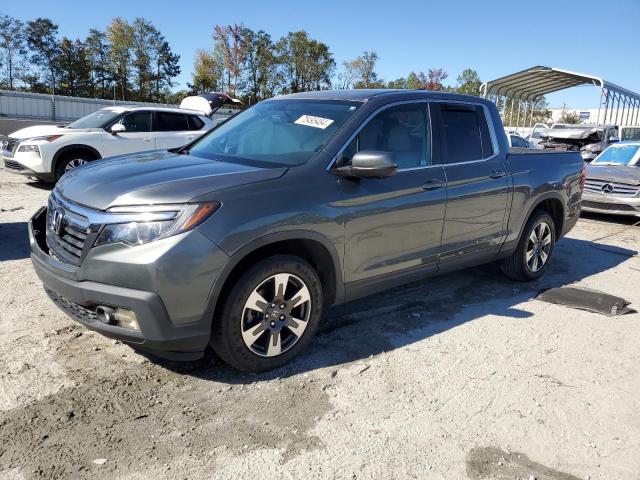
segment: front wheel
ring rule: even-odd
[[[512,256],[505,259],[501,265],[503,272],[512,279],[522,281],[531,281],[540,278],[546,269],[554,249],[555,243],[555,225],[551,216],[543,210],[537,210],[531,217],[525,227],[521,238],[515,251]]]
[[[63,158],[57,163],[55,173],[55,178],[57,182],[62,177],[66,173],[71,170],[87,163],[93,159],[88,155],[84,153],[73,153],[68,155]]]
[[[317,330],[323,311],[323,295],[321,282],[315,270],[301,258],[285,255],[278,255],[262,260],[242,275],[227,296],[220,317],[215,319],[212,329],[211,346],[224,361],[241,371],[258,372],[273,369],[286,363],[301,352],[309,343]]]

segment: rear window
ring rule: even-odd
[[[164,112],[156,112],[156,120],[154,124],[154,131],[181,131],[190,130],[187,121],[187,116],[183,114]]]
[[[493,152],[488,126],[482,107],[451,105],[440,106],[443,131],[443,146],[446,153],[447,163],[457,163],[477,160],[491,156]]]

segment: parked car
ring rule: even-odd
[[[543,141],[541,133],[549,129],[548,125],[541,123],[536,123],[532,128],[530,133],[527,137],[526,140],[530,143],[534,145],[538,148],[541,148],[539,144]]]
[[[103,158],[149,150],[174,148],[185,145],[212,128],[216,124],[210,117],[222,104],[239,102],[223,94],[213,93],[184,98],[180,109],[150,106],[138,107],[110,107],[99,110],[65,126],[49,125],[31,126],[12,133],[2,144],[2,154],[6,171],[50,181],[57,181],[66,172],[84,163]]]
[[[498,260],[507,276],[521,281],[536,280],[546,271],[556,241],[573,227],[579,216],[585,166],[577,152],[510,152],[498,111],[492,102],[471,96],[420,91],[357,90],[312,92],[281,96],[252,106],[180,150],[136,154],[86,165],[67,173],[52,192],[48,205],[37,212],[29,224],[33,266],[54,302],[82,325],[141,349],[177,359],[199,358],[209,344],[222,359],[242,371],[263,371],[285,364],[309,344],[326,308],[427,276]]]
[[[516,134],[512,133],[508,133],[507,136],[508,141],[511,148],[540,148],[532,143],[526,140],[522,137]]]
[[[547,149],[556,149],[572,151],[579,151],[584,162],[590,162],[608,146],[619,141],[617,126],[613,125],[562,124],[555,124],[549,129],[540,133],[542,140],[540,147]]]
[[[609,147],[596,158],[587,168],[587,176],[582,205],[585,211],[623,215],[640,216],[640,141],[615,144]]]

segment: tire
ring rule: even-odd
[[[544,274],[551,258],[555,246],[556,236],[555,224],[552,217],[545,210],[535,210],[527,222],[522,235],[513,255],[503,260],[501,266],[503,273],[511,279],[524,282],[536,280]],[[532,236],[536,232],[536,239],[540,233],[543,237],[541,242],[535,243]]]
[[[217,355],[232,367],[244,372],[261,372],[271,370],[287,363],[307,347],[317,330],[323,313],[323,294],[321,282],[315,270],[302,258],[286,255],[277,255],[262,260],[246,271],[238,280],[225,299],[219,317],[214,319],[210,344]],[[283,290],[277,285],[287,285]]]
[[[74,168],[90,161],[96,159],[88,153],[82,152],[70,152],[62,157],[62,158],[57,161],[55,169],[55,178],[56,182],[68,171]]]

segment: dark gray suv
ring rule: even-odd
[[[533,280],[545,272],[556,240],[572,228],[578,217],[585,172],[578,152],[544,152],[510,153],[496,105],[476,97],[415,91],[364,90],[316,92],[277,97],[249,108],[186,147],[171,151],[155,151],[95,161],[64,175],[47,203],[29,222],[33,264],[51,299],[72,317],[92,329],[158,355],[178,359],[195,359],[210,345],[221,358],[240,370],[259,371],[278,367],[299,353],[311,340],[327,307],[430,275],[499,259],[507,275],[520,280]]]

